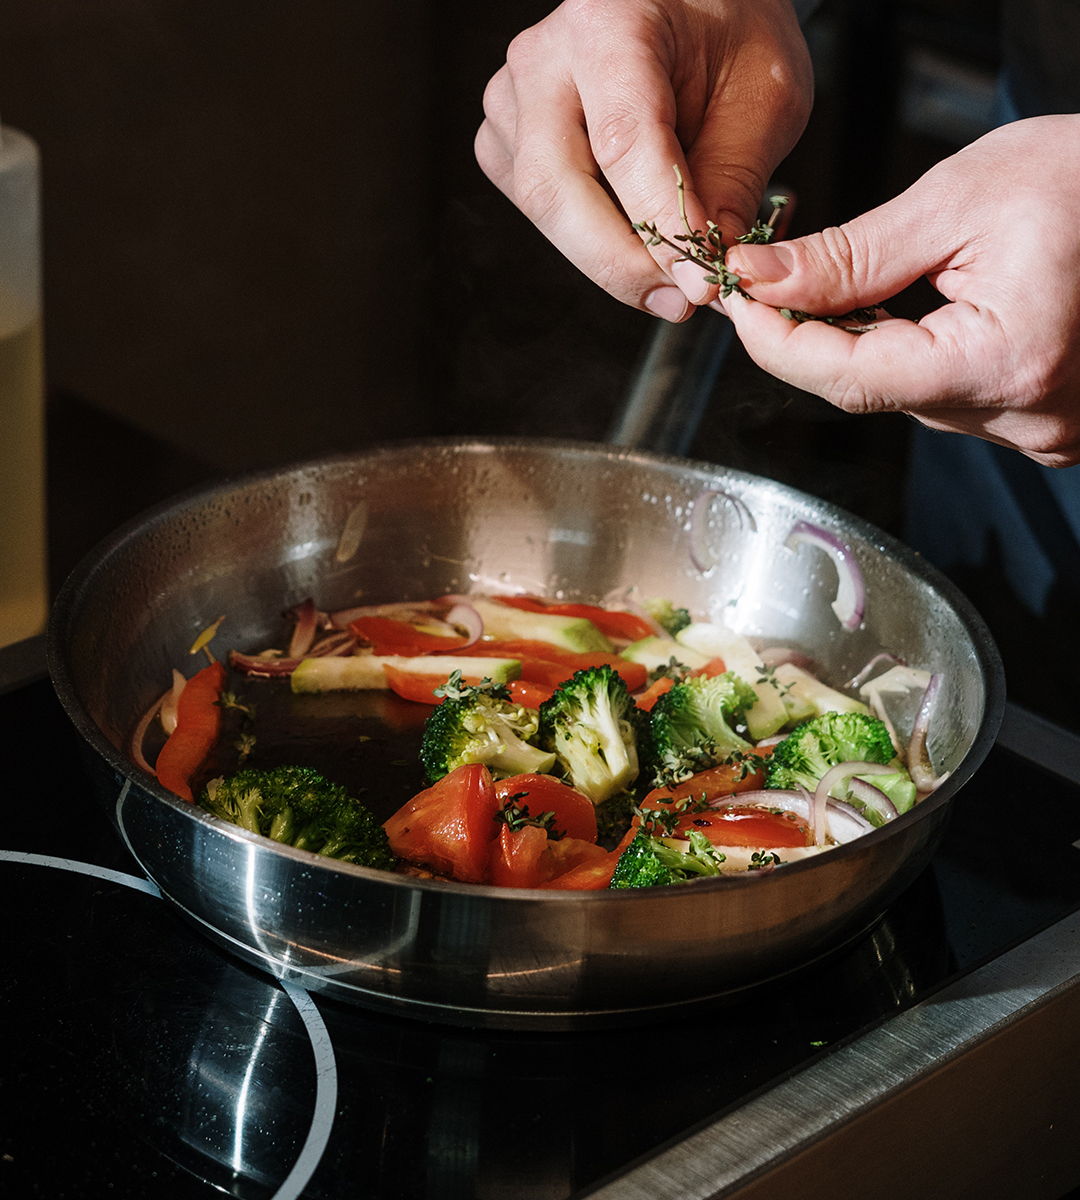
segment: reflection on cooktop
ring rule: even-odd
[[[186,924],[140,875],[82,780],[73,734],[44,682],[0,699],[0,737],[12,775],[0,870],[0,896],[9,913],[0,1001],[9,1033],[0,1086],[5,1113],[0,1180],[3,1195],[185,1197],[223,1193],[243,1198],[366,1195],[378,1197],[569,1197],[609,1177],[834,1046],[913,1003],[955,975],[1080,904],[1080,812],[1075,789],[1000,750],[959,797],[946,843],[933,864],[866,938],[831,961],[749,1000],[677,1022],[631,1030],[550,1035],[467,1031],[374,1014],[281,985],[226,955]],[[1011,820],[1009,861],[1002,861],[998,835]],[[124,878],[72,870],[76,863],[111,869]]]

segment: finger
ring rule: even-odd
[[[933,322],[916,323],[892,319],[881,320],[872,331],[858,335],[820,321],[798,322],[784,318],[777,310],[732,292],[725,305],[749,354],[765,370],[850,412],[911,411],[947,405],[959,407],[992,401],[985,387],[994,374],[991,360],[997,356],[980,325],[979,313],[970,305],[957,303],[936,311]]]
[[[665,250],[658,262],[631,228],[630,221],[605,189],[585,126],[587,117],[576,89],[565,79],[546,76],[532,82],[526,100],[524,89],[518,89],[521,100],[517,113],[512,196],[517,204],[553,244],[581,270],[622,301],[672,320],[682,319],[691,309],[662,266],[675,258],[675,251]],[[683,159],[677,147],[665,150],[669,208],[676,193],[672,163]],[[634,201],[618,196],[619,201],[635,221]],[[667,221],[665,227],[675,233],[679,228]]]
[[[746,292],[771,306],[796,308],[822,315],[834,315],[886,300],[925,274],[936,271],[965,245],[954,194],[926,176],[898,198],[848,223],[802,238],[766,246],[742,245],[731,248],[726,265],[739,276]]]

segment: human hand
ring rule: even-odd
[[[729,313],[748,352],[764,369],[851,412],[906,411],[932,429],[964,432],[1015,448],[1046,466],[1067,466],[1080,462],[1080,131],[1080,115],[1038,117],[999,128],[933,168],[901,196],[844,226],[775,246],[733,246],[726,260],[757,304],[734,293],[719,304]],[[782,306],[828,316],[878,304],[925,274],[949,302],[915,323],[886,317],[860,336],[819,322],[793,323],[774,310]]]
[[[686,180],[687,216],[696,229],[712,218],[730,238],[749,229],[773,169],[802,133],[812,103],[812,75],[808,53],[789,0],[567,0],[554,13],[513,40],[505,64],[489,83],[484,100],[486,118],[476,137],[476,156],[485,173],[577,267],[622,301],[670,320],[682,320],[694,304],[707,303],[717,295],[693,264],[673,263],[676,253],[663,245],[649,251],[630,222],[652,221],[668,236],[681,233],[673,169],[678,164]]]

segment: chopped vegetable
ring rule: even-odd
[[[639,774],[637,739],[641,717],[620,675],[607,665],[578,670],[571,679],[561,684],[540,709],[540,745],[556,754],[559,765],[574,785],[598,805],[632,785]]]
[[[675,607],[671,600],[664,598],[654,598],[645,601],[643,606],[652,618],[672,637],[691,624],[692,619],[687,609],[683,607]]]
[[[190,802],[195,802],[190,784],[192,779],[214,746],[220,733],[222,712],[217,703],[225,684],[225,668],[220,662],[214,662],[198,672],[185,683],[177,704],[176,727],[159,753],[155,768],[159,782],[166,788]]]
[[[554,768],[556,758],[553,752],[540,749],[535,745],[540,723],[538,711],[513,703],[507,691],[486,681],[477,686],[464,685],[459,672],[455,672],[440,692],[445,696],[426,722],[420,753],[420,759],[429,782],[434,782],[458,767],[466,764],[481,763],[500,775],[519,775],[527,772],[544,773]]]
[[[894,756],[892,741],[883,722],[866,714],[829,712],[806,721],[774,748],[767,769],[767,787],[783,789],[803,787],[812,793],[829,770],[842,764],[858,761],[879,764],[895,764],[892,774],[875,774],[869,781],[889,798],[900,813],[908,810],[915,801],[915,787],[903,766]],[[843,790],[838,798],[847,799],[847,789]]]
[[[502,807],[496,795],[490,772],[482,764],[457,767],[431,787],[415,796],[384,823],[391,850],[401,859],[431,867],[441,874],[462,882],[479,883],[485,881],[491,845],[500,832],[496,819]]]
[[[655,784],[661,786],[680,781],[702,770],[712,767],[732,753],[749,751],[751,744],[736,732],[735,726],[756,701],[756,693],[739,677],[730,671],[718,676],[690,678],[674,685],[656,703],[650,716],[651,744]]]
[[[386,834],[367,808],[341,787],[310,768],[284,766],[266,770],[246,769],[228,778],[210,781],[200,797],[200,804],[210,813],[275,841],[339,860],[375,868],[390,869],[394,864]]]
[[[642,827],[619,859],[610,883],[610,888],[629,888],[673,885],[696,877],[719,875],[725,858],[701,833],[691,832],[683,843],[684,849],[672,844],[673,840],[655,836]]]

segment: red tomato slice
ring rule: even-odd
[[[443,697],[435,695],[435,689],[443,686],[448,682],[450,671],[444,676],[440,675],[405,671],[384,662],[383,669],[390,689],[398,695],[405,699],[430,705],[439,705]],[[476,686],[482,683],[482,677],[473,675],[462,677],[463,684]]]
[[[496,598],[503,604],[528,611],[573,617],[583,617],[589,620],[607,637],[633,642],[652,635],[656,632],[650,623],[632,613],[608,610],[600,606],[582,603],[548,602],[527,596],[502,596]]]
[[[490,774],[486,767],[476,764],[456,768],[431,787],[414,797],[384,823],[391,849],[397,857],[422,864],[462,882],[479,883],[485,880],[491,845],[500,830],[495,818],[501,807],[495,793]]]
[[[536,683],[518,679],[507,685],[512,699],[516,703],[532,709],[538,709],[541,703],[550,698],[554,693],[555,689]]]
[[[213,747],[220,733],[222,710],[217,704],[225,683],[225,668],[219,661],[200,670],[185,683],[178,700],[176,727],[159,753],[155,768],[159,783],[190,803],[194,801],[190,781]]]
[[[704,834],[714,845],[762,848],[802,847],[812,844],[812,835],[806,823],[794,813],[788,812],[775,813],[769,810],[747,805],[741,805],[687,815],[680,819],[672,836],[686,838],[692,829]]]
[[[700,676],[711,677],[720,675],[725,673],[726,669],[726,664],[722,658],[717,657],[710,660],[703,666],[689,673],[693,676]]]
[[[497,886],[512,887],[538,887],[552,875],[550,857],[547,853],[550,844],[546,831],[536,826],[526,826],[515,832],[502,822],[497,838],[492,845],[487,881]]]
[[[765,779],[763,767],[754,771],[751,761],[729,765],[723,764],[695,775],[673,787],[656,789],[648,793],[641,807],[671,807],[673,802],[704,796],[706,800],[741,792],[762,789]],[[755,757],[763,757],[771,751],[771,747],[761,751],[753,751]]]
[[[531,816],[536,817],[551,810],[555,815],[554,829],[565,832],[570,839],[579,839],[592,843],[596,843],[597,829],[595,807],[584,794],[549,775],[531,773],[508,777],[495,783],[495,791],[502,807],[512,798],[517,797],[519,806],[527,806]]]
[[[618,860],[637,834],[639,822],[636,818],[618,845],[613,851],[591,856],[582,860],[565,872],[556,875],[548,882],[541,884],[541,888],[561,890],[601,890],[609,887]],[[599,846],[593,850],[602,850]]]
[[[412,657],[434,652],[452,652],[465,646],[470,640],[466,637],[450,637],[422,632],[408,622],[391,618],[372,616],[364,616],[349,622],[349,629],[358,636],[371,644],[375,655],[397,655],[405,657]]]
[[[674,680],[665,676],[656,680],[636,701],[638,707],[644,711],[651,712],[656,703],[662,695],[669,691],[674,684]]]

